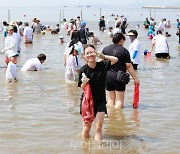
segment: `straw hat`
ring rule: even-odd
[[[33,23],[34,22],[36,22],[34,21],[38,18],[34,17],[36,18],[31,19]]]
[[[9,25],[14,26],[15,24],[14,20],[13,22],[12,20],[9,24]]]
[[[39,22],[41,21],[37,18],[36,17],[35,21],[39,21]]]

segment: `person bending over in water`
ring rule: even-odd
[[[26,62],[23,66],[21,70],[22,71],[37,71],[42,70],[42,66],[41,66],[44,62],[46,59],[46,55],[44,54],[40,54],[36,57],[38,58],[34,58],[30,59],[27,61]]]

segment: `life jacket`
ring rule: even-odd
[[[81,110],[82,114],[82,118],[85,123],[89,122],[92,123],[94,119],[94,100],[93,100],[91,88],[89,83],[90,82],[86,83],[85,87],[84,94],[82,102]]]
[[[139,98],[139,85],[134,85],[134,95],[133,108],[138,108]]]

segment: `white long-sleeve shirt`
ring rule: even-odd
[[[13,34],[11,35],[7,35],[5,39],[5,49],[4,47],[3,51],[6,52],[7,57],[9,53],[8,50],[13,50],[11,51],[17,52],[17,43],[16,36],[15,38]]]
[[[21,41],[21,37],[19,33],[13,33],[13,37],[15,37],[16,43],[15,48],[15,52],[21,51],[20,45]]]
[[[76,67],[76,62],[73,55],[72,54],[68,56],[66,62],[66,69],[65,76],[66,82],[68,82],[71,81],[69,82],[75,81],[76,73],[75,75],[76,71],[75,73]]]
[[[68,56],[66,62],[66,72],[70,72],[68,73],[75,75],[76,66],[76,62],[74,57],[72,54]]]

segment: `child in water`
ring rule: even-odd
[[[149,26],[148,33],[148,38],[151,39],[153,38],[155,34],[154,35],[154,30],[153,26]]]
[[[70,51],[69,55],[66,60],[66,69],[65,76],[66,82],[72,82],[76,80],[76,72],[78,72],[76,69],[76,62],[78,62],[74,59],[77,58],[78,53],[79,54],[81,54],[81,49],[78,45],[74,45],[76,46],[73,46],[71,52]]]
[[[8,28],[7,30],[8,25],[6,21],[3,21],[3,29],[2,27],[3,33],[3,34],[4,39],[7,35]]]
[[[90,32],[90,44],[95,45],[99,44],[98,43],[102,44],[102,42],[95,36],[93,32]]]
[[[14,53],[9,54],[10,63],[9,61],[6,72],[6,81],[9,82],[16,82],[17,80],[17,67],[16,69],[17,58],[18,54],[13,52]]]

